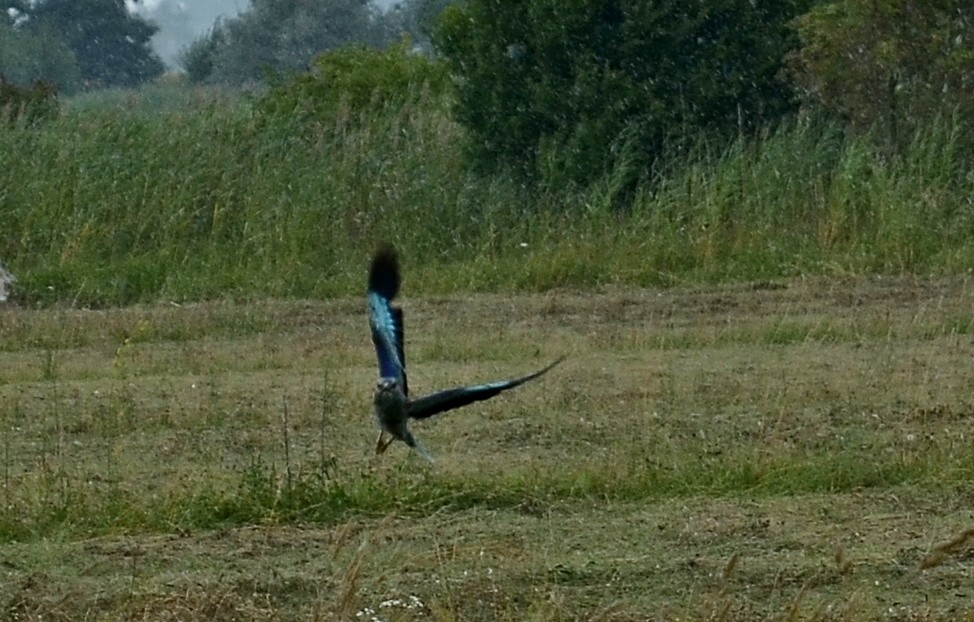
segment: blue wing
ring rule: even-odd
[[[539,377],[563,361],[565,357],[561,357],[546,367],[534,373],[514,379],[494,382],[486,384],[450,389],[435,393],[415,400],[408,404],[408,416],[417,419],[427,418],[436,414],[464,406],[477,401],[487,400],[507,390]]]
[[[380,377],[397,379],[404,393],[408,395],[403,344],[403,321],[401,309],[392,306],[391,302],[398,293],[401,282],[398,260],[395,250],[387,245],[381,245],[373,257],[369,276],[368,287],[369,318],[372,338],[376,351]]]

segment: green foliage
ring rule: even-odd
[[[79,90],[81,82],[81,75],[75,55],[65,41],[49,30],[43,29],[21,29],[0,21],[0,73],[6,80],[22,86],[44,80],[54,85],[59,92],[69,94]]]
[[[373,13],[367,0],[326,0],[315,2],[302,2],[294,0],[255,0],[249,10],[232,19],[217,23],[209,34],[193,43],[181,61],[194,82],[226,83],[237,85],[261,82],[269,71],[287,73],[304,70],[316,55],[354,42],[375,45],[385,44],[390,38],[382,23]]]
[[[348,118],[350,111],[362,112],[370,110],[379,115],[384,107],[400,108],[419,97],[425,89],[434,102],[441,101],[448,86],[447,75],[443,64],[412,52],[408,40],[384,50],[361,46],[350,46],[320,55],[315,59],[309,72],[300,74],[276,86],[261,99],[260,108],[270,114],[300,115],[320,123],[333,124],[339,116]]]
[[[592,181],[624,161],[644,172],[660,156],[667,140],[704,132],[721,137],[749,131],[792,110],[793,104],[788,85],[780,79],[781,61],[795,39],[787,25],[808,3],[801,0],[757,4],[743,0],[686,3],[619,0],[527,1],[472,0],[446,9],[434,38],[456,78],[458,90],[457,118],[470,131],[473,153],[480,162],[494,168],[512,166],[557,180]]]
[[[940,117],[970,119],[974,113],[974,81],[969,80],[974,68],[974,39],[971,35],[971,25],[974,21],[974,5],[964,0],[934,0],[919,3],[906,0],[840,0],[822,4],[796,22],[803,45],[788,61],[803,88],[806,99],[843,118],[859,131],[876,130],[873,135],[897,150],[908,145],[914,132]]]
[[[42,0],[28,9],[29,18],[22,28],[27,32],[55,38],[63,42],[73,53],[84,88],[100,88],[112,86],[132,86],[161,75],[164,64],[150,48],[150,39],[157,29],[140,18],[129,13],[123,0]]]
[[[217,81],[213,74],[217,55],[220,51],[228,46],[227,39],[227,32],[223,24],[217,22],[215,26],[204,36],[197,39],[190,44],[181,55],[179,60],[189,79],[195,83],[202,83],[208,81]]]

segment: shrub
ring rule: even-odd
[[[703,131],[718,136],[749,131],[794,110],[793,96],[780,71],[784,55],[796,41],[787,24],[810,2],[801,0],[757,4],[746,0],[670,2],[571,0],[470,0],[445,10],[434,38],[448,62],[458,89],[457,116],[470,132],[473,156],[488,167],[513,166],[531,175],[543,171],[546,176],[582,183],[596,179],[627,158],[641,171],[656,161],[669,139]]]
[[[262,100],[263,111],[273,114],[295,114],[330,123],[343,110],[362,112],[368,109],[402,105],[425,88],[439,99],[448,86],[445,68],[441,63],[411,51],[408,40],[384,50],[380,50],[362,45],[346,47],[319,55],[314,61],[309,72],[300,74],[275,86]]]

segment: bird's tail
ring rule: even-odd
[[[435,464],[436,460],[424,446],[410,434],[403,439],[408,446],[412,448],[431,464]]]
[[[387,300],[393,300],[398,293],[401,283],[398,256],[394,248],[386,243],[380,243],[372,259],[368,282],[368,291],[378,294]]]

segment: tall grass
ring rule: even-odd
[[[678,471],[641,464],[635,455],[601,468],[540,473],[536,467],[509,470],[506,475],[456,476],[402,472],[383,479],[339,468],[333,460],[320,462],[287,478],[284,467],[257,457],[237,474],[222,473],[217,481],[191,489],[179,484],[163,495],[147,493],[131,481],[119,484],[120,474],[109,471],[105,483],[94,482],[60,464],[57,457],[48,457],[26,483],[4,486],[6,512],[0,514],[0,542],[26,541],[55,534],[85,536],[127,532],[164,532],[171,529],[205,529],[252,524],[310,522],[331,524],[357,516],[381,516],[393,512],[408,514],[479,507],[497,510],[533,503],[540,505],[584,501],[636,502],[679,497],[746,497],[750,499],[811,494],[839,494],[855,490],[880,489],[911,484],[947,490],[968,480],[974,461],[974,452],[967,449],[953,452],[936,451],[928,455],[888,455],[864,465],[860,453],[852,451],[759,455],[751,450],[714,462],[685,463]]]
[[[555,287],[759,279],[821,273],[963,272],[974,266],[974,173],[964,165],[951,123],[927,128],[901,157],[887,160],[874,154],[866,138],[850,138],[831,127],[796,125],[715,153],[701,145],[660,179],[642,186],[629,209],[618,209],[613,180],[626,176],[617,171],[590,188],[565,188],[545,183],[529,188],[513,177],[478,175],[464,158],[462,129],[450,119],[446,102],[423,93],[401,106],[343,111],[327,123],[313,125],[294,117],[261,114],[246,100],[183,97],[178,109],[162,105],[154,92],[141,101],[135,93],[121,107],[82,101],[45,126],[15,127],[0,134],[0,258],[17,274],[21,298],[35,304],[58,302],[100,306],[161,299],[319,297],[359,293],[364,263],[376,239],[390,239],[402,248],[410,263],[411,291],[529,290]]]

